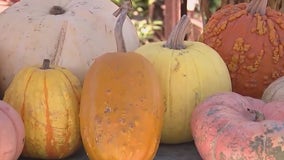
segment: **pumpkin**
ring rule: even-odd
[[[196,105],[202,101],[205,98],[217,92],[231,91],[231,83],[228,70],[224,62],[217,52],[210,47],[203,43],[194,41],[184,41],[184,37],[187,32],[186,28],[190,24],[188,16],[183,16],[175,28],[171,33],[170,38],[165,42],[155,42],[146,44],[140,47],[135,51],[148,59],[153,64],[155,69],[159,76],[159,80],[162,87],[163,97],[166,108],[161,140],[162,143],[184,143],[192,140],[191,132],[187,122],[191,119],[191,114]]]
[[[89,159],[108,160],[153,160],[159,145],[162,126],[164,109],[158,77],[151,63],[145,57],[133,52],[126,52],[123,48],[124,44],[120,29],[121,29],[123,22],[128,10],[129,2],[125,1],[119,10],[116,14],[120,14],[116,27],[116,35],[118,43],[118,47],[117,52],[108,52],[96,58],[86,75],[83,85],[80,109],[80,125],[83,144]]]
[[[16,3],[0,14],[0,59],[2,60],[0,64],[0,92],[2,95],[5,89],[6,89],[16,73],[22,68],[28,66],[35,65],[43,59],[50,59],[51,64],[65,67],[78,77],[82,83],[85,73],[86,73],[94,58],[105,52],[116,50],[116,44],[113,32],[116,18],[111,14],[118,8],[114,3],[109,0],[47,0],[43,1],[35,0],[23,0]],[[123,28],[123,33],[125,37],[126,45],[126,50],[135,50],[139,45],[139,41],[136,30],[128,17]]]
[[[262,100],[253,98],[254,97],[243,96],[237,93],[231,92],[216,94],[208,98],[196,107],[192,114],[191,124],[195,145],[203,160],[235,160],[239,159],[248,160],[279,160],[283,159],[284,151],[284,141],[283,137],[284,133],[284,102],[274,102],[266,103]]]
[[[81,85],[79,79],[76,77],[68,70],[59,66],[51,65],[49,60],[45,59],[42,66],[38,66],[40,65],[25,67],[18,72],[6,91],[4,97],[4,101],[14,107],[21,116],[24,122],[26,138],[22,155],[25,157],[40,159],[57,159],[67,157],[77,150],[81,145],[79,122],[79,112]]]
[[[10,105],[3,101],[0,101],[0,124],[1,128],[0,133],[0,159],[3,160],[17,160],[20,155],[24,147],[25,131],[24,125],[20,115],[18,114],[16,110],[11,107]]]
[[[284,99],[284,92],[283,88],[284,76],[283,76],[279,78],[274,81],[270,84],[269,85],[264,91],[263,95],[262,96],[262,100],[266,101],[264,102],[279,101],[283,101]]]
[[[242,95],[250,96],[256,98],[261,98],[264,90],[270,83],[282,75],[284,75],[283,65],[284,65],[283,53],[284,21],[284,15],[279,12],[267,7],[267,0],[253,0],[249,3],[242,3],[234,5],[229,5],[225,6],[213,14],[205,26],[204,31],[201,37],[201,41],[215,49],[221,56],[228,67],[232,83],[232,90]]]

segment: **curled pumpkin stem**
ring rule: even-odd
[[[252,114],[254,114],[255,117],[254,117],[253,121],[257,121],[256,122],[265,120],[265,117],[263,113],[259,111],[247,108],[247,111]]]
[[[166,47],[172,49],[176,49],[178,50],[186,48],[186,46],[184,44],[184,39],[189,30],[188,31],[189,26],[191,26],[190,20],[188,16],[187,15],[183,15],[178,23],[174,28],[170,34],[170,35],[168,39],[164,45],[164,47]]]
[[[122,31],[124,22],[127,16],[128,11],[132,8],[131,1],[127,0],[128,1],[124,1],[122,4],[113,14],[115,17],[119,16],[116,23],[114,31],[115,32],[115,36],[117,47],[117,52],[126,52],[126,49],[124,40]]]
[[[247,9],[247,11],[251,14],[259,13],[261,15],[265,15],[266,13],[266,9],[268,2],[268,0],[253,0],[248,4]]]

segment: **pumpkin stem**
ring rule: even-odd
[[[49,13],[52,15],[60,15],[65,13],[66,11],[60,6],[54,6],[50,9]]]
[[[172,49],[181,50],[179,49],[184,49],[187,47],[184,44],[184,39],[186,35],[188,32],[188,27],[191,25],[190,20],[187,15],[183,15],[176,26],[174,28],[170,34],[168,39],[164,45],[164,47],[166,47]]]
[[[44,59],[43,62],[41,69],[46,70],[46,69],[50,69],[50,60],[48,59]]]
[[[124,1],[122,4],[113,14],[115,17],[119,16],[116,23],[114,31],[115,31],[115,36],[117,48],[117,52],[126,52],[126,49],[124,40],[122,30],[124,22],[127,16],[128,11],[132,8],[131,1],[126,0],[128,1]]]
[[[268,0],[253,0],[248,4],[247,9],[247,11],[251,14],[259,13],[261,15],[265,15],[266,13],[266,9],[268,2]]]
[[[265,118],[264,114],[259,111],[255,110],[254,110],[247,108],[247,111],[250,113],[255,115],[254,119],[252,120],[255,121],[256,121],[256,122],[265,120]]]

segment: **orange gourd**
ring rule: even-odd
[[[0,128],[1,126],[0,133],[0,159],[3,160],[14,160],[18,159],[24,147],[25,131],[24,125],[20,115],[10,105],[3,101],[0,101]]]
[[[203,160],[282,160],[284,153],[284,141],[283,137],[284,133],[284,115],[283,117],[284,109],[284,102],[277,101],[266,103],[264,101],[232,92],[226,92],[228,93],[217,94],[207,99],[195,108],[191,120],[192,132],[197,149]]]
[[[106,53],[101,56],[97,57],[85,77],[83,85],[80,109],[80,124],[83,143],[88,156],[92,160],[96,159],[101,160],[153,160],[160,142],[160,137],[163,121],[164,108],[157,74],[156,74],[152,65],[147,59],[140,55],[133,52],[125,52],[123,41],[121,34],[121,28],[127,12],[127,7],[129,3],[125,2],[119,10],[121,14],[118,19],[115,31],[118,43],[122,42],[122,44],[118,44],[118,50],[117,52]]]
[[[283,65],[284,67],[283,47],[284,39],[284,15],[279,12],[267,7],[267,0],[253,0],[249,3],[242,3],[234,5],[229,5],[225,6],[213,14],[206,25],[201,38],[201,41],[207,44],[216,50],[224,60],[228,67],[232,81],[232,87],[233,91],[250,97],[260,98],[265,88],[273,81],[284,74]]]

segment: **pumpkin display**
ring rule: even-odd
[[[279,12],[267,7],[267,0],[253,0],[249,3],[243,3],[232,5],[227,5],[214,13],[205,26],[204,31],[200,39],[203,42],[215,49],[221,56],[227,65],[229,70],[232,82],[232,90],[242,95],[250,96],[256,98],[261,98],[262,95],[265,88],[273,81],[284,74],[283,66],[284,64],[283,54],[284,32],[284,15]]]
[[[148,59],[153,64],[155,69],[159,76],[159,80],[162,87],[163,97],[166,108],[161,140],[162,143],[180,143],[187,142],[192,140],[191,132],[187,122],[190,119],[192,111],[198,103],[199,103],[205,98],[218,92],[231,91],[231,83],[229,73],[226,65],[218,53],[204,43],[192,41],[184,41],[184,38],[187,32],[187,28],[190,23],[189,18],[184,14],[175,28],[171,33],[167,42],[154,42],[146,44],[140,47],[135,51]]]
[[[97,57],[87,73],[83,85],[80,109],[80,125],[83,144],[89,159],[108,160],[153,160],[159,145],[163,119],[164,107],[158,77],[151,63],[145,57],[133,52],[125,52],[123,38],[119,33],[128,10],[129,1],[125,1],[118,12],[115,14],[120,14],[116,26],[116,34],[118,45],[117,52],[109,52]]]
[[[25,140],[25,130],[23,122],[20,115],[18,114],[16,110],[13,109],[10,105],[3,101],[0,101],[0,128],[1,126],[0,135],[0,159],[3,160],[17,160],[20,155],[23,149]]]
[[[284,133],[284,102],[277,101],[266,103],[261,100],[246,96],[243,96],[237,93],[230,92],[224,93],[216,94],[208,98],[196,107],[192,114],[191,124],[195,145],[203,160],[274,160],[282,160],[284,155],[284,141],[283,137]]]
[[[92,63],[94,58],[98,56],[102,53],[112,51],[116,49],[116,44],[113,32],[116,18],[111,14],[119,7],[109,0],[46,0],[42,1],[36,0],[22,0],[13,5],[0,14],[0,59],[2,60],[0,64],[0,92],[2,95],[16,73],[22,68],[28,66],[37,64],[44,59],[50,59],[51,64],[64,67],[71,71],[82,81],[87,70]],[[126,45],[126,50],[135,50],[139,45],[139,41],[136,29],[128,17],[123,28],[123,33],[125,37]]]
[[[283,76],[270,83],[269,85],[264,91],[264,92],[262,96],[262,100],[266,101],[264,102],[279,101],[284,101],[284,76]]]
[[[79,121],[79,111],[81,87],[80,80],[68,70],[59,66],[51,65],[49,60],[45,59],[42,66],[39,65],[26,67],[22,69],[18,72],[6,91],[4,97],[4,101],[10,104],[21,116],[24,122],[26,138],[22,155],[25,157],[40,159],[58,159],[66,157],[75,152],[81,145]]]

